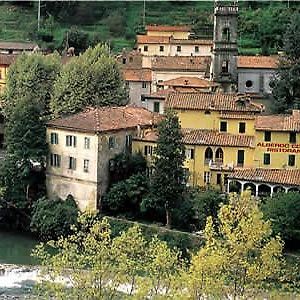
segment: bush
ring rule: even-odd
[[[300,194],[297,192],[290,192],[288,193],[279,193],[275,195],[271,198],[267,198],[265,203],[262,206],[262,208],[265,218],[271,220],[273,230],[275,234],[280,234],[283,240],[284,240],[289,244],[297,245],[297,241],[300,242]]]
[[[89,38],[88,34],[80,30],[75,26],[72,26],[70,30],[66,31],[64,37],[62,45],[62,49],[66,47],[64,46],[68,44],[69,47],[74,47],[75,49],[75,54],[78,55],[78,54],[83,52],[88,48],[89,44]]]
[[[72,196],[68,196],[66,200],[64,201],[60,199],[54,200],[50,200],[43,198],[37,201],[33,209],[33,213],[31,222],[30,227],[32,232],[37,234],[40,239],[45,240],[55,239],[62,235],[64,236],[68,235],[71,231],[71,225],[76,224],[77,220],[78,213],[78,209],[76,204]]]

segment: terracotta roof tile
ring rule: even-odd
[[[34,43],[18,42],[0,42],[0,49],[3,50],[32,50],[38,45]]]
[[[152,80],[152,73],[150,69],[123,69],[122,71],[124,80],[127,81],[140,81],[151,82]]]
[[[204,92],[199,92],[195,93],[173,93],[168,96],[166,103],[166,107],[175,109],[200,110],[226,111],[237,112],[253,112],[258,113],[262,111],[263,107],[260,105],[252,102],[247,98],[242,98],[235,94],[214,93]]]
[[[187,32],[191,31],[191,26],[185,25],[177,25],[173,26],[167,25],[147,25],[146,27],[146,31],[154,31],[169,32],[167,31],[176,32]]]
[[[164,56],[166,57],[160,56],[162,57],[156,57],[152,59],[152,69],[163,70],[170,70],[199,71],[205,72],[209,71],[211,61],[211,57],[207,56],[203,57],[197,56],[192,57],[190,56],[174,56],[176,57]]]
[[[213,41],[212,40],[204,39],[170,39],[170,43],[172,44],[185,45],[208,45],[212,46],[213,45]]]
[[[140,44],[166,44],[170,43],[170,39],[169,37],[159,36],[153,36],[141,35],[137,35],[137,43]]]
[[[278,61],[278,57],[276,56],[238,56],[238,68],[251,68],[251,69],[255,68],[259,68],[276,69],[277,67]]]
[[[256,122],[255,126],[257,130],[283,131],[295,131],[300,132],[300,110],[293,110],[292,115],[277,115],[257,116],[256,118]]]
[[[94,133],[109,131],[119,130],[127,128],[132,128],[138,126],[149,126],[157,123],[162,118],[157,114],[151,112],[144,108],[132,106],[125,106],[123,107],[110,107],[88,108],[85,111],[69,116],[50,121],[47,123],[48,127],[54,127],[69,130],[88,132],[96,132]]]
[[[158,85],[169,86],[189,87],[193,87],[206,88],[214,86],[218,86],[219,85],[215,83],[206,79],[203,79],[195,77],[179,77],[177,78],[165,81],[161,82],[163,83],[158,83]]]
[[[187,145],[198,145],[217,146],[240,147],[253,147],[254,136],[239,135],[235,135],[226,133],[221,133],[217,131],[212,130],[192,129],[182,129],[183,137],[183,143]],[[158,134],[156,130],[148,131],[144,136],[140,137],[136,137],[135,140],[157,142]]]
[[[253,114],[238,113],[234,113],[222,112],[220,116],[221,119],[230,119],[247,120],[253,120],[255,119],[255,115]]]
[[[261,182],[276,184],[294,185],[299,186],[300,184],[300,169],[291,169],[287,170],[283,169],[267,169],[255,168],[249,169],[243,168],[245,169],[240,169],[235,169],[230,175],[229,173],[229,178],[234,179],[246,180],[250,181]]]
[[[0,54],[0,65],[4,65],[8,66],[12,64],[16,60],[18,55],[14,54]]]

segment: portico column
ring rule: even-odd
[[[286,194],[288,191],[288,187],[284,187],[285,191]]]
[[[230,185],[231,181],[232,180],[228,179],[227,184],[227,192],[228,194],[230,192],[229,188],[230,190]]]
[[[274,186],[270,186],[271,190],[270,196],[272,197],[274,192]]]
[[[245,182],[241,182],[243,181],[239,182],[241,183],[241,192],[245,191],[244,190],[244,188]]]
[[[255,184],[255,196],[258,197],[258,184]]]

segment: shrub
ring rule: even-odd
[[[77,220],[78,213],[78,209],[76,204],[72,196],[68,196],[66,200],[64,201],[60,199],[51,200],[44,198],[39,199],[36,203],[33,209],[33,213],[31,222],[30,226],[32,232],[37,234],[41,240],[57,239],[60,236],[64,236],[68,235],[71,231],[71,225],[76,224]]]
[[[62,48],[64,48],[67,43],[69,47],[74,47],[76,55],[83,52],[88,48],[89,38],[88,34],[80,30],[75,26],[74,25],[71,29],[65,32],[64,39],[62,44]]]

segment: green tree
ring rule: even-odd
[[[39,109],[42,115],[46,115],[49,114],[49,104],[53,89],[54,83],[59,73],[61,65],[60,59],[58,54],[48,55],[48,56],[34,53],[36,54],[23,54],[18,57],[15,63],[10,66],[6,81],[6,85],[3,97],[4,99],[4,112],[9,120],[10,118],[10,111],[13,110],[17,103],[24,97],[29,101],[33,102]]]
[[[102,45],[98,45],[94,48],[90,48],[78,57],[74,57],[68,64],[64,65],[59,78],[55,83],[53,95],[51,102],[51,109],[54,117],[78,112],[88,106],[125,105],[128,101],[128,94],[121,76],[117,63],[113,57],[109,55],[107,47]]]
[[[172,211],[176,208],[183,199],[183,195],[186,190],[185,179],[185,173],[183,168],[183,164],[185,159],[185,149],[182,138],[181,128],[178,117],[173,111],[167,111],[166,115],[163,121],[159,123],[158,128],[159,136],[157,142],[157,147],[155,151],[155,171],[150,182],[150,194],[142,204],[143,207],[147,209],[147,207],[157,210],[158,208],[164,211],[166,220],[166,224],[169,228],[171,225]]]
[[[227,296],[236,299],[236,297],[250,297],[260,289],[262,288],[264,282],[278,278],[282,265],[282,254],[283,244],[279,237],[272,238],[271,222],[263,220],[263,215],[258,207],[257,200],[251,197],[250,192],[245,192],[240,197],[235,194],[230,197],[229,204],[222,206],[218,215],[218,219],[216,224],[214,224],[211,217],[208,218],[205,230],[205,234],[206,242],[204,247],[196,254],[192,258],[191,266],[188,275],[189,295],[198,295],[198,298],[209,295],[213,297]]]
[[[37,234],[41,240],[46,240],[55,239],[61,236],[65,236],[71,232],[71,226],[76,224],[78,215],[78,209],[76,204],[73,198],[70,197],[65,200],[58,199],[56,200],[50,200],[46,198],[42,198],[37,201],[34,205],[30,227],[31,231]]]
[[[281,113],[285,112],[289,109],[293,108],[300,109],[300,46],[299,48],[300,41],[300,13],[296,12],[291,18],[290,22],[287,29],[285,41],[284,45],[285,55],[281,59],[278,69],[274,78],[270,83],[272,90],[272,94],[274,98],[274,103],[273,110],[276,112]]]
[[[272,198],[268,198],[262,208],[265,218],[271,220],[273,230],[276,234],[280,234],[283,239],[287,242],[300,241],[300,194],[295,192],[295,193],[290,192],[288,193],[281,193],[275,194]]]
[[[162,293],[168,297],[173,287],[173,280],[179,273],[181,266],[178,251],[168,248],[165,242],[160,241],[154,236],[149,243],[145,240],[138,226],[133,226],[116,238],[111,238],[110,226],[106,219],[98,220],[90,213],[86,213],[78,217],[78,225],[73,228],[73,233],[66,237],[62,237],[57,241],[51,241],[46,244],[40,244],[32,254],[40,259],[42,266],[40,282],[38,291],[44,296],[60,299],[125,299],[129,298],[144,299],[149,295],[154,297]],[[66,288],[66,282],[57,278],[65,278],[67,282],[72,284],[72,288]],[[56,250],[50,250],[49,245]]]

